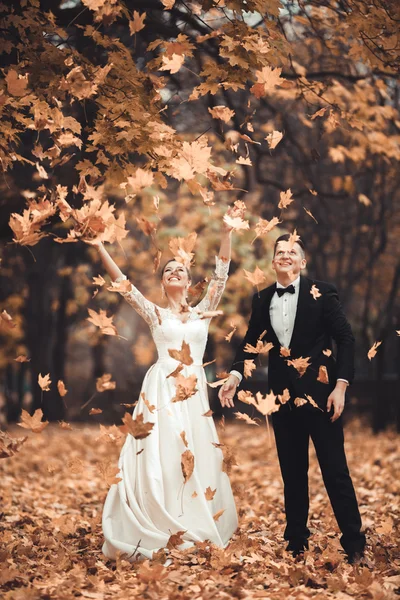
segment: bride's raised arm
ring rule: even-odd
[[[127,291],[119,290],[119,292],[124,298],[138,313],[150,326],[155,325],[158,319],[155,309],[155,305],[150,301],[144,297],[142,293],[130,282],[131,287]],[[118,283],[127,279],[110,255],[101,242],[96,243],[90,243],[97,248],[102,263],[113,282]]]
[[[231,241],[232,229],[223,220],[221,230],[221,240],[219,253],[216,257],[216,267],[209,284],[206,295],[196,307],[198,311],[203,312],[216,310],[222,296],[227,281],[231,255]]]

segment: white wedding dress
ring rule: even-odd
[[[115,560],[118,550],[131,560],[140,557],[151,558],[154,552],[166,546],[171,535],[184,530],[182,549],[192,546],[194,542],[207,540],[221,547],[226,546],[237,527],[237,514],[228,475],[222,471],[223,454],[218,445],[218,438],[213,418],[204,414],[210,410],[205,373],[202,365],[210,318],[202,318],[202,312],[216,310],[225,286],[229,264],[217,258],[215,271],[203,300],[189,312],[186,323],[168,310],[157,306],[148,300],[132,285],[132,290],[121,294],[149,324],[158,353],[158,360],[148,371],[144,379],[140,396],[132,418],[143,412],[144,422],[155,423],[152,432],[143,439],[136,439],[129,433],[120,454],[119,465],[121,482],[111,485],[104,507],[102,521],[104,535],[103,554]],[[168,377],[180,363],[170,356],[168,350],[181,350],[183,340],[189,345],[193,364],[183,367],[181,374],[187,377],[193,374],[197,377],[197,392],[186,400],[172,402],[177,390],[174,377]],[[185,483],[181,465],[181,456],[188,449],[194,456],[194,471]],[[144,397],[152,410],[144,403]]]

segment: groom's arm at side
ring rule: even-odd
[[[345,379],[351,384],[354,378],[354,364],[355,342],[351,327],[346,317],[339,299],[337,290],[334,285],[330,285],[327,291],[324,295],[324,318],[326,329],[337,345],[337,355],[336,359],[337,379]]]

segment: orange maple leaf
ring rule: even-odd
[[[310,357],[302,358],[304,357],[300,357],[295,359],[287,361],[287,364],[294,367],[299,373],[300,377],[302,377],[311,363],[310,361]]]
[[[256,346],[254,346],[248,343],[246,345],[244,348],[244,352],[248,353],[267,354],[268,354],[270,350],[274,347],[273,343],[269,342],[264,343],[260,340],[258,340]]]
[[[307,404],[307,400],[305,398],[297,397],[296,397],[294,401],[294,405],[297,407],[300,407],[306,404]]]
[[[310,293],[313,297],[315,301],[316,300],[320,297],[322,296],[322,295],[319,290],[316,286],[317,285],[313,284],[310,291]]]
[[[279,401],[281,404],[285,404],[290,400],[290,396],[288,388],[285,388],[282,394],[277,396]]]
[[[180,350],[174,349],[168,349],[169,355],[174,359],[185,365],[189,365],[193,364],[193,360],[190,353],[190,345],[183,340],[182,342],[182,346]]]
[[[175,379],[176,391],[176,395],[172,398],[172,402],[184,401],[192,396],[198,391],[196,387],[197,383],[197,378],[195,374],[190,375],[188,378],[183,375],[179,374]]]
[[[87,320],[96,326],[100,328],[101,332],[105,335],[117,336],[118,334],[116,327],[112,323],[114,317],[107,317],[105,310],[100,309],[99,313],[89,308],[88,310],[90,317],[87,318]]]
[[[329,384],[329,378],[327,370],[327,367],[323,365],[320,365],[319,367],[319,371],[318,375],[317,380],[318,381],[325,384]]]
[[[305,394],[305,396],[309,403],[315,408],[319,410],[321,410],[322,413],[323,411],[318,405],[312,397],[311,395]]]
[[[144,28],[145,27],[144,22],[146,18],[146,13],[139,14],[137,11],[134,11],[133,16],[133,20],[129,21],[129,26],[130,34],[133,35]]]
[[[252,371],[256,369],[256,366],[253,359],[249,360],[244,360],[244,377],[246,378],[251,377],[252,373]]]
[[[282,139],[283,135],[280,131],[275,131],[274,129],[274,131],[267,135],[265,139],[268,143],[270,149],[274,149],[279,143]]]
[[[60,379],[57,383],[57,388],[59,393],[61,397],[64,397],[68,392],[68,390],[66,388],[65,383],[61,380]]]
[[[208,486],[204,494],[207,501],[212,501],[214,498],[215,494],[217,490],[216,489],[212,490],[210,486]]]
[[[163,54],[162,61],[162,66],[158,69],[161,71],[170,71],[171,74],[177,73],[183,65],[185,58],[185,54],[177,54],[173,53],[171,58]]]
[[[292,198],[292,193],[290,189],[288,189],[288,190],[284,192],[280,192],[280,200],[278,206],[279,209],[286,209],[294,200],[293,196]]]
[[[252,419],[247,414],[239,412],[235,412],[234,414],[237,419],[245,421],[247,424],[259,426],[259,423]]]
[[[258,222],[255,227],[256,236],[252,241],[252,243],[259,237],[266,234],[271,231],[274,227],[280,223],[279,219],[277,217],[273,217],[270,221],[266,220],[260,218]]]
[[[130,413],[126,412],[122,420],[124,424],[122,427],[123,432],[131,434],[135,439],[143,439],[147,437],[151,432],[155,424],[151,422],[144,422],[144,418],[143,413],[138,413],[134,419]]]
[[[235,217],[233,218],[227,214],[226,214],[223,219],[224,223],[226,223],[230,229],[236,232],[240,233],[245,230],[249,230],[249,222],[244,220],[240,217]]]
[[[42,421],[43,411],[40,409],[35,410],[34,414],[31,417],[26,410],[23,409],[21,413],[21,422],[16,424],[25,429],[30,429],[34,433],[40,433],[48,425],[48,421]]]
[[[216,521],[216,523],[225,511],[227,509],[223,509],[219,510],[217,513],[216,512],[213,516],[214,521]]]
[[[245,274],[246,279],[251,283],[258,288],[259,285],[265,281],[266,281],[266,278],[262,270],[257,266],[256,267],[253,273],[250,272],[243,269]]]

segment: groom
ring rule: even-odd
[[[307,526],[309,505],[308,484],[308,457],[309,437],[313,441],[323,478],[337,521],[342,533],[341,542],[350,563],[360,562],[364,554],[365,536],[361,531],[361,519],[353,486],[346,461],[341,414],[344,409],[346,388],[354,376],[354,337],[339,301],[336,288],[331,284],[309,279],[301,275],[306,263],[303,243],[299,240],[292,245],[288,233],[276,239],[272,266],[276,274],[277,282],[253,297],[252,312],[247,333],[236,354],[229,377],[218,393],[222,406],[233,407],[233,398],[243,375],[245,360],[258,359],[258,355],[244,351],[246,344],[255,345],[264,331],[263,342],[273,342],[273,347],[269,353],[268,387],[276,395],[281,395],[287,388],[291,398],[272,415],[276,444],[284,486],[286,525],[284,536],[288,543],[287,549],[295,556],[303,553],[308,547],[309,530]],[[287,362],[299,358],[308,359],[303,367],[295,362],[296,367]],[[336,360],[332,352],[332,338],[337,344]],[[311,400],[319,407],[312,406]]]

